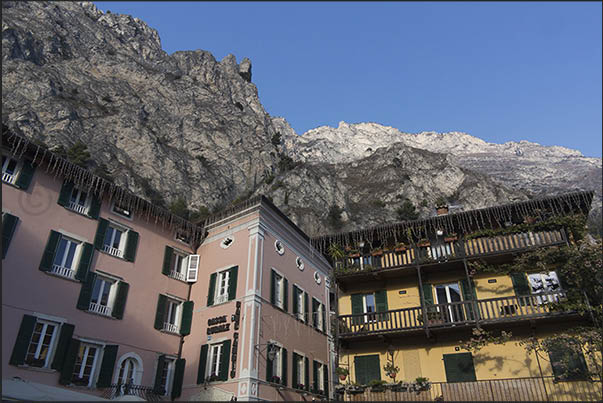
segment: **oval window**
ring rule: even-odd
[[[275,248],[277,252],[279,255],[283,255],[285,251],[283,244],[282,245],[281,241],[277,240],[276,242],[275,240]]]
[[[296,262],[297,268],[301,271],[305,270],[304,269],[304,265],[303,260],[299,257],[296,258]]]
[[[321,278],[319,273],[317,272],[314,273],[314,278],[317,284],[320,284],[321,282]]]
[[[230,236],[226,236],[222,241],[220,245],[221,247],[221,248],[225,249],[232,245],[234,242],[234,238]]]

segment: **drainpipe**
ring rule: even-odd
[[[426,307],[424,295],[423,290],[423,286],[421,274],[420,266],[417,261],[416,266],[418,277],[419,285],[419,289],[421,300],[421,307],[424,326],[427,338],[431,337],[430,336],[430,332],[428,327]],[[416,253],[415,256],[417,256]]]

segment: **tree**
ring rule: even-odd
[[[190,221],[195,222],[203,222],[210,215],[210,211],[209,210],[206,206],[203,205],[199,207],[198,211],[191,212],[189,216]]]
[[[335,204],[333,204],[330,208],[328,213],[327,216],[327,222],[330,227],[334,229],[340,229],[343,225],[342,218],[341,220],[341,215],[344,210]]]
[[[87,146],[82,142],[78,141],[71,147],[67,150],[66,155],[67,159],[71,162],[79,166],[86,168],[90,160],[91,156],[87,149]]]
[[[398,209],[396,209],[396,216],[399,221],[404,221],[415,220],[419,217],[419,213],[417,212],[415,207],[410,201],[406,199]]]
[[[179,197],[179,198],[171,203],[169,209],[172,214],[176,215],[185,219],[189,218],[190,213],[188,209],[187,202],[181,197]]]

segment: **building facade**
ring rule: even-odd
[[[209,219],[205,228],[175,216],[16,135],[3,134],[2,187],[3,272],[2,347],[3,399],[30,400],[103,400],[135,395],[147,400],[299,400],[326,398],[334,389],[329,388],[333,343],[329,323],[330,302],[329,262],[311,246],[309,238],[264,197],[257,197]]]
[[[570,358],[570,370],[579,372],[575,377],[562,374],[561,351],[543,355],[527,351],[518,341],[531,337],[538,339],[584,324],[588,317],[569,310],[559,312],[554,303],[567,300],[564,279],[553,269],[542,270],[536,264],[532,271],[506,274],[494,271],[476,271],[471,263],[477,261],[496,267],[512,262],[514,257],[537,249],[570,244],[574,239],[561,218],[588,214],[592,197],[591,191],[455,214],[435,216],[429,219],[320,238],[314,241],[334,256],[338,296],[338,314],[339,366],[350,373],[339,387],[345,400],[477,400],[482,401],[533,400],[600,400],[602,395],[600,374],[601,356],[597,353],[595,366],[580,354]],[[502,330],[512,333],[512,338],[501,344],[489,343],[479,350],[469,351],[462,347],[478,327],[497,334]],[[399,371],[392,374],[390,367],[397,367]],[[393,384],[386,389],[379,383]]]

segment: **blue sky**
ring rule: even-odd
[[[94,2],[102,11],[130,14],[158,30],[165,52],[201,49],[210,51],[219,60],[231,52],[240,60],[248,56],[252,62],[253,81],[258,88],[261,102],[270,115],[285,117],[299,134],[322,125],[337,126],[338,122],[375,122],[409,132],[432,131],[463,131],[491,142],[528,140],[547,145],[561,145],[579,150],[588,156],[601,157],[602,141],[602,2],[326,2]]]

